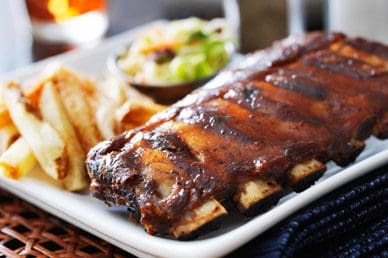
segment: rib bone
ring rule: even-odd
[[[314,159],[305,162],[297,165],[293,167],[293,169],[289,172],[288,176],[287,183],[294,191],[298,191],[303,190],[313,183],[316,180],[323,174],[326,169],[326,166],[322,163]]]
[[[260,179],[256,179],[258,180],[249,181],[241,185],[239,190],[237,194],[233,198],[237,203],[239,210],[243,213],[247,215],[253,215],[258,213],[272,206],[278,202],[283,193],[283,189],[279,184],[274,181],[268,181]]]
[[[219,202],[214,199],[212,199],[194,210],[186,213],[183,217],[181,221],[173,228],[172,232],[175,237],[180,239],[185,238],[185,239],[193,237],[203,229],[206,230],[208,229],[203,228],[211,222],[216,222],[216,220],[222,217],[227,215],[227,211]]]
[[[238,192],[234,197],[238,207],[241,212],[247,215],[254,215],[277,203],[278,201],[285,192],[283,188],[276,182],[272,180],[256,179],[258,180],[248,181],[240,186]],[[289,172],[286,184],[296,191],[306,188],[322,175],[326,168],[326,166],[320,162],[314,159],[313,159],[306,162],[296,165]]]

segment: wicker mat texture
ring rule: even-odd
[[[62,221],[0,189],[0,257],[100,257],[131,257],[130,255],[106,242],[91,235],[69,224]]]
[[[384,166],[340,188],[316,201],[229,255],[230,258],[253,257],[382,257],[388,257],[388,166]],[[4,191],[0,190],[0,258],[5,257],[134,257],[108,243],[58,219]]]

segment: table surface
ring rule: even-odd
[[[0,189],[0,253],[9,257],[28,256],[69,257],[134,257],[129,254],[112,245],[93,236],[88,233],[60,220],[36,207]]]

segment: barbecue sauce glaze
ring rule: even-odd
[[[363,147],[362,141],[371,134],[373,128],[388,111],[388,75],[386,63],[388,59],[388,46],[360,39],[350,39],[339,33],[313,33],[303,37],[294,37],[275,43],[273,47],[250,55],[237,69],[225,72],[213,81],[163,112],[153,117],[146,125],[101,143],[91,150],[88,156],[87,167],[92,180],[91,189],[95,197],[105,200],[108,204],[125,205],[133,215],[138,217],[149,233],[168,234],[184,214],[212,198],[222,201],[233,195],[241,183],[260,177],[273,179],[286,185],[286,174],[294,165],[314,158],[322,162],[333,160],[342,166],[354,160]]]

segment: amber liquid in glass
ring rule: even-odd
[[[35,60],[37,60],[81,46],[87,46],[96,43],[106,32],[108,25],[108,21],[106,13],[106,0],[26,0],[27,9],[31,20],[34,39],[33,44],[33,55]]]
[[[52,22],[57,21],[61,21],[67,19],[89,12],[98,10],[105,11],[106,5],[105,0],[26,0],[27,9],[31,18],[43,21],[48,21]]]

